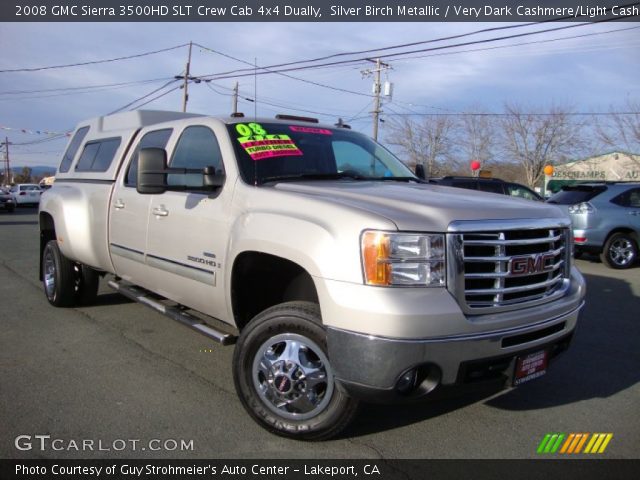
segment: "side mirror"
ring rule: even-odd
[[[225,181],[226,177],[224,173],[220,171],[216,171],[215,167],[211,166],[207,166],[202,170],[203,176],[203,186],[209,188],[218,188],[223,186]]]
[[[141,194],[163,194],[167,189],[167,155],[165,150],[160,148],[142,148],[139,153],[137,179],[137,192]]]
[[[426,180],[426,178],[424,166],[423,164],[416,164],[415,169],[415,174],[419,179]]]

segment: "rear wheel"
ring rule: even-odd
[[[318,305],[306,302],[289,302],[271,308],[256,316],[242,332],[235,349],[233,365],[235,386],[243,405],[250,415],[262,426],[278,435],[307,440],[320,440],[335,436],[348,425],[355,415],[357,408],[357,401],[349,397],[338,388],[331,365],[327,356],[326,334],[321,324]]]
[[[43,282],[45,293],[49,302],[56,307],[69,307],[74,305],[75,301],[75,275],[73,263],[63,255],[60,251],[56,240],[52,240],[47,243],[43,252]]]
[[[638,248],[636,241],[629,233],[616,233],[610,236],[605,243],[603,250],[600,256],[603,263],[612,268],[617,269],[623,269],[630,268],[635,262],[637,258]]]
[[[43,282],[45,293],[49,302],[53,305],[59,307],[71,307],[78,304],[87,305],[93,303],[97,295],[99,283],[99,275],[97,271],[85,265],[73,262],[65,257],[60,250],[56,240],[52,240],[47,243],[43,252]]]

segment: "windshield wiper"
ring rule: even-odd
[[[372,180],[381,181],[390,181],[409,182],[414,181],[412,182],[421,183],[426,183],[426,182],[416,177],[410,177],[406,176],[408,177],[369,177],[368,179]]]
[[[330,173],[309,173],[275,176],[269,176],[262,179],[262,184],[271,182],[286,181],[309,180],[334,180],[346,178],[358,180],[369,179],[353,171],[342,171],[344,172]]]

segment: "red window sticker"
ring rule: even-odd
[[[330,130],[326,129],[311,127],[293,126],[289,126],[290,130],[301,133],[310,133],[326,135],[332,135],[332,132]]]
[[[290,138],[285,135],[279,135],[279,139],[258,139],[247,137],[238,139],[244,149],[254,161],[283,156],[302,156],[303,154],[297,147]]]

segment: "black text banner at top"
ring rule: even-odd
[[[205,0],[129,0],[121,2],[110,0],[87,0],[64,2],[56,0],[8,0],[0,3],[0,21],[5,22],[447,22],[533,22],[566,21],[596,22],[605,21],[640,21],[640,1],[629,0],[618,2],[611,0],[594,1],[572,0],[521,0],[516,2],[508,0],[403,0],[398,1],[380,0],[219,0],[213,2]]]

